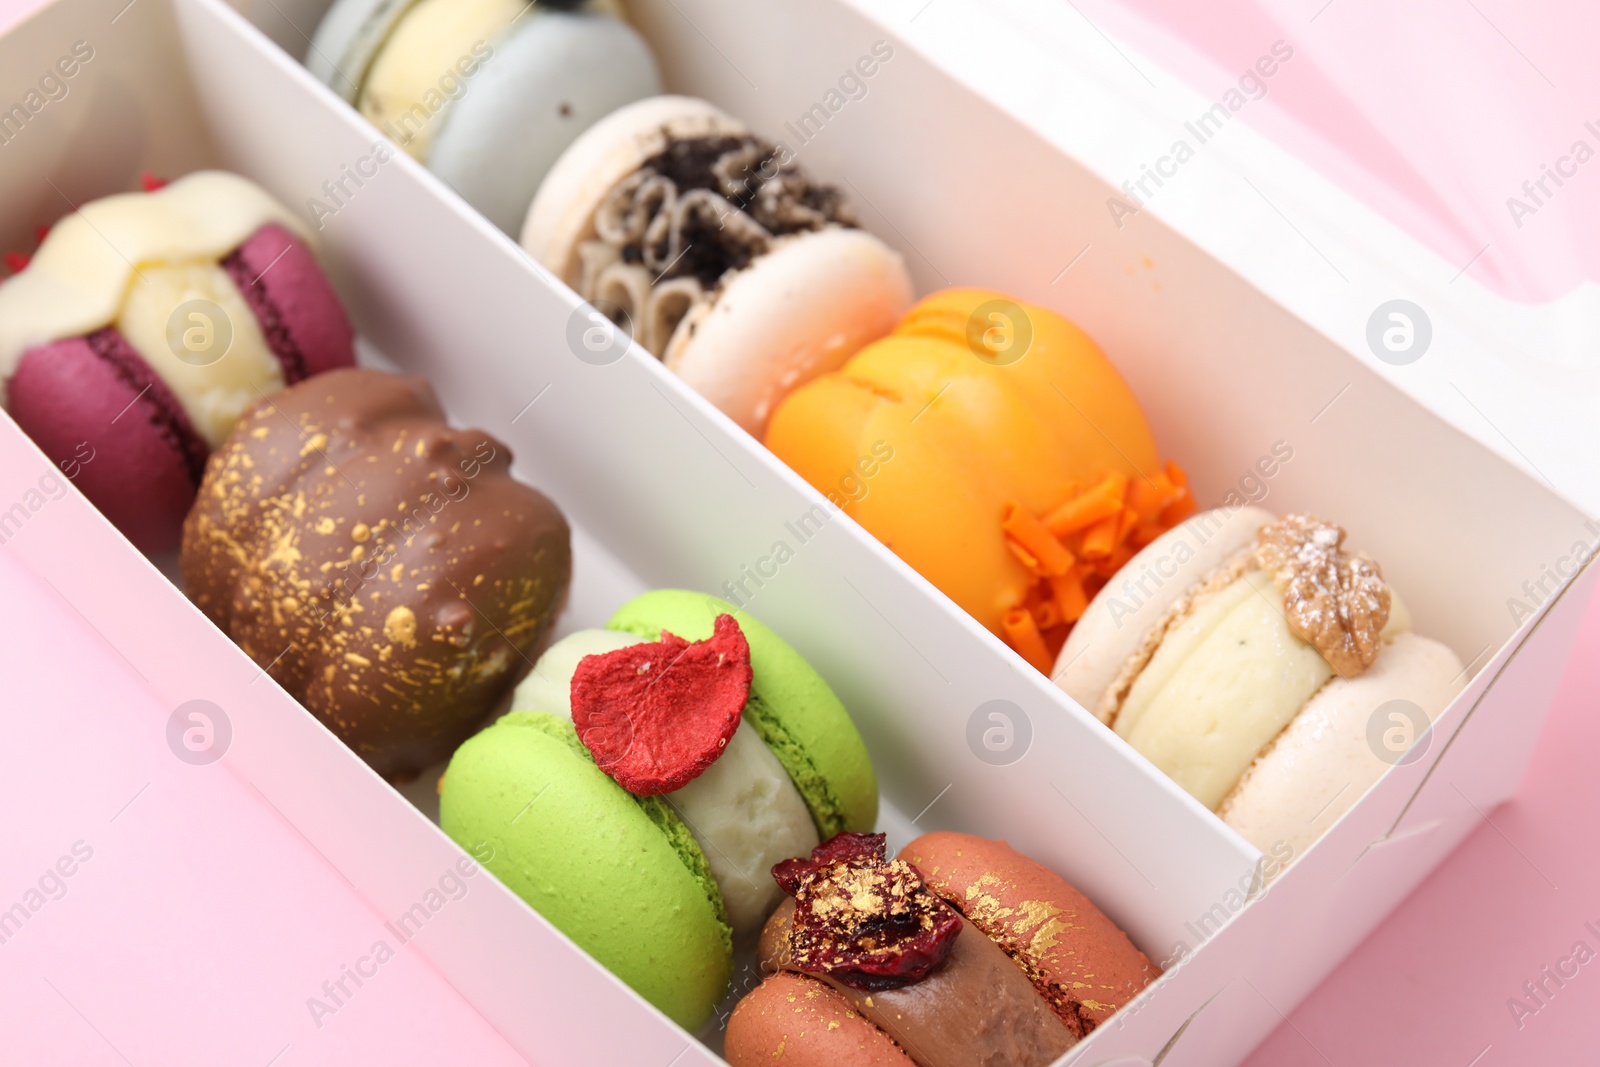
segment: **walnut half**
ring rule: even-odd
[[[1375,661],[1382,646],[1380,635],[1389,618],[1392,595],[1375,561],[1345,552],[1342,547],[1346,534],[1343,528],[1309,515],[1292,514],[1259,529],[1254,554],[1255,564],[1271,575],[1284,600],[1285,616],[1292,632],[1318,649],[1338,675],[1349,678],[1360,674]]]

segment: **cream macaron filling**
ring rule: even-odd
[[[283,386],[283,374],[253,312],[228,273],[217,264],[263,226],[274,222],[303,237],[299,223],[261,188],[235,175],[215,171],[193,173],[155,192],[116,195],[92,202],[56,224],[25,270],[0,286],[0,384],[10,379],[28,348],[115,326],[174,394],[196,432],[213,448],[221,445],[246,404]],[[209,350],[225,330],[231,331],[231,344],[218,356]],[[175,314],[189,301],[206,301],[191,314]],[[213,322],[218,307],[227,322]]]
[[[1344,552],[1342,529],[1302,515],[1264,524],[1253,539],[1206,573],[1197,584],[1180,594],[1143,637],[1100,700],[1098,710],[1114,730],[1199,801],[1214,810],[1223,803],[1254,761],[1333,678],[1358,676],[1374,662],[1385,644],[1410,628],[1409,615],[1370,560]]]
[[[743,721],[717,760],[693,781],[663,796],[681,816],[698,842],[722,894],[735,934],[751,933],[759,929],[783,895],[769,873],[774,864],[796,855],[805,855],[821,841],[809,809],[784,767],[748,722]],[[579,663],[585,656],[602,654],[646,642],[635,634],[596,629],[577,631],[549,647],[514,693],[512,709],[571,716],[571,683]]]
[[[1208,808],[1216,809],[1260,753],[1336,673],[1322,652],[1293,633],[1283,610],[1283,598],[1267,571],[1249,568],[1211,596],[1190,604],[1191,611],[1168,624],[1155,651],[1133,682],[1112,721],[1115,731]],[[1385,641],[1410,628],[1405,611],[1391,593],[1391,609],[1380,634]]]

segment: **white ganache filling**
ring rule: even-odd
[[[748,722],[742,721],[723,752],[706,771],[681,788],[664,795],[695,836],[723,896],[735,935],[755,933],[784,895],[770,875],[771,866],[784,859],[808,854],[820,841],[808,806],[780,762]],[[571,717],[571,680],[584,656],[602,654],[646,642],[635,634],[599,629],[578,631],[551,645],[513,694],[512,710],[543,712]]]
[[[282,371],[254,315],[230,276],[216,264],[263,226],[275,222],[303,238],[305,230],[283,205],[248,180],[226,172],[204,171],[189,175],[155,192],[123,194],[93,201],[57,223],[24,270],[0,285],[0,389],[12,377],[27,349],[115,326],[174,395],[197,433],[214,449],[225,438],[243,407],[258,395],[283,387]],[[223,311],[232,342],[216,361],[198,365],[177,356],[186,329],[217,330],[220,325],[173,314],[188,301],[205,301]]]

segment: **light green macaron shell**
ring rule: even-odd
[[[726,990],[732,971],[731,936],[720,894],[691,832],[660,798],[635,798],[597,768],[568,719],[539,712],[512,712],[462,745],[453,756],[445,775],[441,797],[441,823],[448,836],[477,856],[490,855],[484,866],[561,931],[678,1024],[691,1030],[703,1023]]]
[[[625,603],[605,626],[656,641],[663,630],[692,642],[712,637],[716,616],[733,615],[750,645],[753,681],[743,715],[782,764],[808,806],[823,841],[842,831],[869,832],[875,828],[878,810],[878,785],[864,742],[844,706],[816,670],[776,633],[734,605],[706,594],[682,590],[654,590]]]

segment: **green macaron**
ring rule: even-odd
[[[568,719],[560,715],[518,709],[460,746],[442,783],[441,822],[449,836],[476,854],[490,853],[485,865],[504,883],[621,979],[682,1026],[692,1030],[706,1019],[725,992],[732,971],[731,932],[724,900],[697,835],[708,829],[681,818],[671,795],[637,798],[600,770]],[[710,638],[718,615],[733,615],[750,648],[751,686],[742,716],[793,781],[822,841],[843,830],[870,831],[876,823],[879,790],[865,747],[846,710],[819,674],[788,644],[750,615],[713,596],[680,590],[659,590],[642,595],[620,608],[605,628],[654,642],[666,631],[692,642]]]
[[[869,832],[876,824],[879,797],[877,782],[865,745],[842,703],[815,669],[777,634],[741,609],[714,596],[683,590],[654,590],[623,604],[605,626],[655,641],[664,630],[690,641],[710,638],[717,615],[733,615],[750,645],[753,676],[750,698],[743,715],[778,758],[806,801],[823,841],[842,831]]]
[[[440,799],[441,824],[450,837],[479,857],[500,880],[631,987],[685,1028],[697,1027],[724,993],[732,971],[730,931],[704,857],[688,829],[659,797],[635,798],[598,769],[568,720],[539,712],[512,712],[461,745],[448,766]]]

